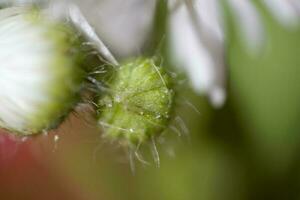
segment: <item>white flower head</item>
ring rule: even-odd
[[[21,134],[33,134],[54,127],[64,117],[71,108],[77,97],[80,86],[82,74],[76,62],[76,55],[72,53],[72,38],[71,29],[52,21],[48,21],[41,16],[39,12],[25,9],[8,8],[0,11],[0,60],[2,61],[0,65],[0,83],[1,87],[0,94],[0,126]]]

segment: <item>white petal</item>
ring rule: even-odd
[[[263,1],[265,4],[280,23],[286,26],[293,27],[298,24],[299,24],[300,8],[300,1],[298,0],[263,0]]]
[[[264,37],[264,30],[261,18],[258,12],[255,7],[252,3],[251,0],[228,0],[229,4],[230,5],[235,16],[236,22],[237,22],[239,27],[240,27],[241,33],[245,42],[252,52],[257,52],[263,43]]]
[[[126,56],[134,54],[139,54],[142,47],[150,31],[156,5],[156,0],[104,0],[100,1],[94,0],[73,0],[78,5],[89,22],[95,29],[98,34],[114,53],[116,53],[122,56]]]
[[[225,100],[225,69],[224,62],[223,31],[221,19],[217,0],[212,0],[208,1],[204,0],[197,0],[193,6],[195,9],[198,27],[192,19],[190,11],[185,4],[180,5],[172,14],[170,17],[169,29],[170,35],[171,52],[173,60],[176,65],[184,68],[189,76],[192,85],[197,92],[208,95],[213,105],[217,107],[222,105]]]

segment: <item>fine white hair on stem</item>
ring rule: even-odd
[[[153,138],[152,136],[151,141],[150,147],[152,154],[153,158],[157,168],[161,167],[160,166],[160,158],[156,143],[154,136]]]
[[[136,169],[135,163],[135,159],[134,150],[130,148],[128,148],[128,153],[127,151],[128,159],[131,171],[132,174],[135,175]]]
[[[194,111],[195,111],[196,114],[201,115],[201,113],[197,107],[187,99],[185,97],[184,99],[184,103]]]
[[[180,116],[177,116],[175,119],[176,122],[180,128],[183,132],[185,136],[189,136],[190,134],[190,132],[187,126],[183,120]]]

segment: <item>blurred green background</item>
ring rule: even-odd
[[[136,161],[135,174],[131,171],[126,152],[102,141],[100,131],[92,127],[89,112],[80,113],[80,117],[73,115],[65,122],[61,128],[48,135],[29,139],[17,145],[15,153],[9,158],[1,159],[0,172],[0,199],[49,199],[92,200],[98,199],[113,200],[183,200],[220,200],[265,199],[300,199],[300,121],[300,28],[287,30],[271,17],[265,10],[261,9],[267,34],[266,43],[261,51],[254,55],[247,51],[232,18],[231,14],[227,12],[227,35],[226,60],[228,68],[228,99],[224,107],[217,110],[211,107],[207,99],[196,94],[186,85],[179,85],[176,113],[184,122],[189,131],[189,135],[178,136],[171,128],[164,136],[165,143],[158,145],[161,163],[158,169],[154,164],[146,165]],[[172,126],[183,129],[174,121]],[[55,134],[59,135],[59,140],[54,142]],[[195,108],[188,106],[187,99]],[[145,160],[150,160],[152,156],[146,156]]]

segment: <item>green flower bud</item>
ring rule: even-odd
[[[36,134],[56,127],[69,112],[79,99],[79,93],[84,74],[80,66],[81,56],[76,47],[80,44],[77,36],[72,28],[66,25],[47,18],[41,12],[34,10],[25,10],[16,13],[13,9],[0,10],[0,58],[1,62],[0,67],[0,127],[7,129],[20,135],[27,135]]]
[[[153,59],[141,58],[137,59],[122,65],[120,65],[112,79],[107,83],[109,86],[109,92],[108,92],[98,100],[99,110],[98,122],[103,128],[104,136],[118,142],[122,145],[127,146],[136,146],[149,140],[160,134],[168,125],[168,123],[173,104],[174,93],[171,87],[171,78],[161,66],[157,66]]]

